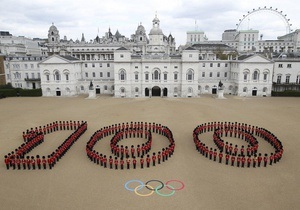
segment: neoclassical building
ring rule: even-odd
[[[49,28],[48,35],[49,41],[48,46],[53,55],[39,63],[41,75],[41,83],[43,96],[71,96],[88,93],[88,88],[91,81],[94,85],[96,94],[109,94],[115,97],[151,97],[155,96],[166,97],[198,97],[204,94],[216,94],[219,81],[224,84],[224,93],[242,96],[271,96],[274,62],[260,55],[233,56],[231,49],[224,47],[226,60],[220,59],[214,51],[210,50],[210,46],[205,46],[205,50],[199,45],[191,45],[176,51],[175,40],[172,35],[166,36],[160,27],[160,21],[156,15],[152,22],[152,27],[147,37],[145,28],[140,24],[129,40],[118,32],[114,35],[109,31],[102,39],[97,36],[93,43],[86,43],[83,36],[81,41],[74,42],[60,41],[57,28],[53,25]]]

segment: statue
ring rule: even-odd
[[[89,87],[89,90],[93,90],[93,84],[91,80]]]
[[[220,91],[221,90],[223,89],[223,84],[220,79],[218,86]]]

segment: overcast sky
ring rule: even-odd
[[[204,31],[209,40],[221,40],[223,31],[227,29],[235,29],[240,19],[250,11],[267,6],[282,12],[288,18],[293,30],[300,28],[300,22],[299,1],[295,0],[245,0],[241,1],[233,0],[127,0],[44,0],[1,0],[0,17],[0,31],[7,31],[16,36],[47,38],[48,31],[53,22],[58,29],[61,39],[66,35],[68,39],[81,39],[81,34],[84,33],[86,40],[94,39],[97,35],[99,29],[99,36],[102,37],[109,27],[114,34],[118,30],[123,35],[129,38],[135,31],[139,23],[142,23],[148,34],[152,27],[152,21],[157,10],[157,15],[160,20],[160,26],[166,36],[172,34],[175,38],[177,46],[186,42],[186,32],[194,30]],[[253,29],[259,30],[263,35],[263,39],[275,39],[279,36],[285,34],[287,30],[284,18],[274,12],[268,11],[262,12],[255,12],[246,17],[239,28],[240,30]]]

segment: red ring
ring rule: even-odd
[[[167,188],[171,190],[178,190],[176,191],[182,190],[185,186],[183,182],[179,180],[171,180],[167,181],[165,185],[166,187]],[[168,185],[170,182],[177,182],[181,184],[182,186],[181,187],[176,189],[177,188],[173,189],[169,188]]]

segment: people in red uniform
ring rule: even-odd
[[[245,156],[242,156],[241,160],[242,164],[242,167],[244,167],[246,160]]]
[[[39,170],[40,168],[41,170],[41,160],[39,155],[36,156],[36,162]]]
[[[5,157],[5,163],[7,170],[9,170],[10,164],[10,159],[6,154]]]
[[[116,156],[114,162],[115,166],[115,170],[119,169],[118,168],[118,158]]]
[[[46,169],[46,166],[47,162],[44,155],[43,157],[42,155],[42,161],[43,169]]]
[[[135,156],[134,156],[132,161],[133,165],[133,168],[136,169],[136,164],[137,162]]]
[[[157,154],[153,153],[152,158],[152,165],[155,166],[156,162],[156,155]]]
[[[114,168],[113,167],[113,160],[112,156],[109,157],[109,161],[110,169]]]
[[[148,169],[150,166],[150,161],[151,163],[150,155],[147,155],[146,159],[147,167]]]
[[[225,157],[226,161],[226,165],[228,165],[229,157],[230,157],[229,154],[226,154]]]
[[[222,163],[223,153],[221,151],[219,154],[219,163]]]
[[[142,155],[140,158],[140,165],[143,170],[144,160],[143,156]]]

